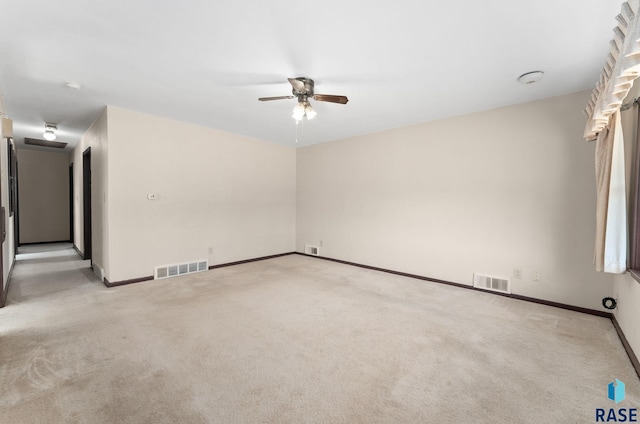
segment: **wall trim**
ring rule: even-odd
[[[74,249],[82,259],[83,261],[84,259],[84,255],[75,244],[74,242],[73,247]]]
[[[640,376],[640,362],[638,358],[635,354],[623,331],[616,318],[615,314],[612,314],[611,320],[615,328],[621,342],[639,378]]]
[[[520,295],[496,292],[484,290],[477,288],[467,284],[457,283],[418,275],[371,266],[322,256],[309,255],[301,252],[296,252],[296,254],[354,266],[367,269],[418,279],[457,287],[501,296],[559,308],[588,314],[606,318],[612,318],[612,313],[586,308],[535,298]]]
[[[225,267],[237,265],[280,257],[294,254],[297,252],[289,252],[287,253],[277,254],[256,258],[232,262],[209,266],[208,270]],[[110,282],[107,278],[104,278],[103,282],[105,286],[110,288],[125,285],[141,282],[147,281],[154,280],[154,276],[147,276],[133,279],[114,282]]]
[[[106,278],[103,279],[103,283],[105,286],[110,288],[113,287],[121,286],[135,283],[153,280],[155,278],[152,276],[146,276],[148,277],[143,277],[132,279],[113,282],[111,282]]]
[[[71,240],[60,240],[56,241],[52,241],[36,242],[19,243],[19,246],[40,245],[47,244],[66,243],[71,243]]]
[[[288,253],[283,253],[250,259],[232,262],[215,265],[209,266],[209,270],[225,267],[243,264],[259,261],[270,259],[296,254],[298,252],[286,252]]]
[[[0,308],[3,308],[6,304],[7,297],[9,288],[11,281],[12,275],[16,261],[15,256],[14,257],[11,264],[11,265],[7,278],[6,288],[5,286],[3,290],[0,290]]]

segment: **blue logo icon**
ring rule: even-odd
[[[608,398],[616,403],[620,403],[625,397],[625,384],[621,381],[615,378],[615,382],[611,382],[608,386]]]

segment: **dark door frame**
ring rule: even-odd
[[[9,281],[7,279],[6,283],[4,279],[3,264],[3,246],[6,239],[7,226],[7,222],[9,218],[10,213],[7,213],[4,206],[0,206],[0,218],[2,221],[0,224],[1,239],[0,244],[0,307],[2,307],[6,304]],[[7,143],[11,144],[12,142],[10,138],[6,138]],[[0,188],[0,199],[2,198],[1,187]]]
[[[18,249],[20,245],[19,210],[19,190],[18,167],[19,165],[16,159],[15,166],[15,193],[14,191],[15,199],[14,224],[14,254],[18,252]]]
[[[74,235],[75,237],[74,228],[74,223],[75,219],[74,212],[74,165],[72,162],[69,167],[69,218],[70,232],[69,239],[70,243],[75,244]]]
[[[8,217],[14,217],[14,248],[16,253],[19,246],[18,215],[19,217],[18,206],[18,169],[16,145],[13,138],[7,138],[8,160],[8,202],[9,213]]]
[[[84,240],[83,259],[87,260],[92,258],[92,254],[91,205],[91,149],[89,146],[83,153],[82,171],[83,177],[83,218]]]

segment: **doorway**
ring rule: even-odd
[[[20,238],[19,225],[19,214],[18,183],[18,169],[17,154],[15,144],[12,138],[8,140],[8,145],[9,153],[8,151],[9,162],[8,166],[9,174],[8,183],[9,187],[9,204],[10,214],[14,219],[13,223],[14,239],[14,252],[18,251]]]
[[[69,167],[69,225],[70,230],[69,241],[75,245],[74,234],[74,175],[74,166],[72,162]]]
[[[91,148],[87,148],[83,153],[82,166],[83,202],[83,214],[84,246],[83,259],[87,260],[92,258],[92,236],[91,227],[92,229],[91,220]]]

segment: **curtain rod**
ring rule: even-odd
[[[633,99],[633,101],[624,104],[620,107],[620,111],[624,111],[629,109],[636,104],[638,104],[640,99],[640,97],[637,97]]]

